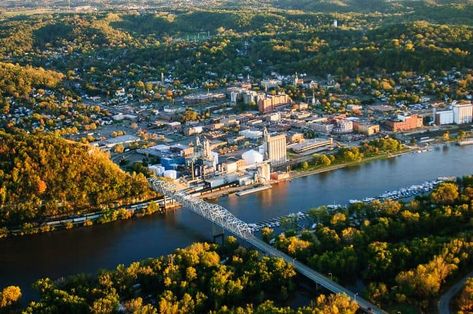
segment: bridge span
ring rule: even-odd
[[[212,204],[177,190],[175,185],[167,181],[151,178],[149,181],[152,188],[166,197],[171,198],[178,202],[184,207],[189,209],[206,219],[246,241],[264,253],[272,256],[281,258],[287,263],[292,265],[296,271],[321,286],[334,293],[346,295],[357,303],[361,309],[368,313],[384,314],[386,312],[359,296],[358,293],[354,293],[316,271],[275,248],[256,237],[253,233],[251,228],[244,222],[236,217],[223,207],[217,204]]]

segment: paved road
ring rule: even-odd
[[[368,313],[379,314],[385,314],[386,312],[360,297],[359,297],[358,293],[354,293],[338,284],[293,258],[259,239],[253,236],[250,236],[245,239],[254,246],[267,254],[281,258],[294,267],[298,272],[304,276],[334,293],[346,295],[357,303],[361,309]]]
[[[464,285],[467,279],[471,277],[473,277],[473,272],[471,272],[465,276],[442,295],[438,303],[438,312],[441,314],[450,314],[450,306],[451,300],[461,289]]]
[[[249,243],[266,254],[281,258],[294,267],[298,272],[304,276],[334,293],[340,294],[344,294],[356,302],[362,310],[368,313],[379,314],[384,314],[385,312],[369,302],[359,297],[358,293],[354,293],[305,265],[254,236],[251,229],[247,224],[236,217],[222,206],[215,204],[211,204],[191,196],[182,191],[178,191],[174,184],[164,181],[156,179],[150,179],[150,184],[153,189],[167,197],[174,199],[186,208],[190,209],[197,214],[223,228],[231,232]]]

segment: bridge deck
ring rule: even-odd
[[[264,253],[272,256],[281,258],[287,263],[291,265],[302,275],[332,292],[344,294],[356,302],[360,308],[369,313],[384,314],[386,312],[352,292],[293,258],[259,239],[253,235],[250,227],[244,222],[237,218],[226,209],[219,205],[209,203],[176,190],[175,186],[169,182],[152,178],[149,180],[152,188],[166,197],[172,198],[186,207],[208,220],[227,230],[246,241]]]

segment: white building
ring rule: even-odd
[[[245,162],[246,165],[249,166],[253,166],[257,164],[262,163],[264,158],[263,155],[258,152],[254,150],[250,150],[242,154],[242,157]]]
[[[203,132],[203,127],[201,126],[193,126],[195,127],[190,127],[187,129],[186,130],[186,135],[188,135],[199,134]]]
[[[238,133],[246,138],[251,139],[257,139],[262,137],[263,136],[263,132],[256,130],[252,130],[246,129],[248,130],[243,130]]]
[[[119,113],[119,114],[114,115],[113,114],[112,119],[116,121],[121,121],[126,119],[129,120],[136,120],[137,118],[137,116],[136,115],[126,114]]]
[[[258,181],[260,181],[262,183],[266,183],[270,181],[271,177],[271,168],[269,163],[262,163],[258,165],[257,173]]]
[[[328,134],[332,132],[334,128],[334,126],[333,124],[325,123],[312,123],[308,125],[311,129],[317,132],[325,133]]]
[[[270,114],[266,117],[267,121],[273,122],[277,122],[281,120],[281,116],[279,112],[275,113]]]
[[[268,79],[266,80],[262,80],[261,82],[261,86],[266,90],[271,88],[275,88],[282,84],[283,83],[279,80],[272,79]]]
[[[454,114],[453,110],[448,110],[446,111],[439,111],[435,113],[435,124],[439,125],[452,124],[454,123]]]
[[[110,138],[104,141],[103,143],[106,147],[111,148],[112,148],[117,145],[123,145],[132,143],[140,141],[140,138],[132,135],[123,135],[114,138]]]
[[[473,106],[470,102],[469,104],[455,104],[451,107],[453,107],[453,122],[456,124],[462,124],[469,123],[473,122]]]
[[[230,98],[232,103],[236,103],[238,99],[240,94],[237,92],[232,91],[230,94]]]

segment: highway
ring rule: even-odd
[[[465,276],[455,284],[451,287],[441,296],[439,301],[438,304],[438,308],[439,314],[450,314],[450,306],[451,300],[463,287],[465,283],[468,278],[473,277],[473,271]]]
[[[368,313],[386,313],[386,312],[360,297],[355,293],[347,289],[307,266],[259,239],[253,236],[244,239],[263,252],[272,256],[282,258],[287,263],[291,265],[302,275],[325,288],[334,293],[346,295],[357,303],[361,309]]]
[[[386,312],[360,297],[355,293],[345,288],[305,265],[261,240],[253,235],[252,230],[247,224],[236,217],[223,207],[216,204],[211,204],[197,198],[191,196],[182,191],[178,191],[175,185],[167,181],[152,178],[148,180],[153,189],[167,197],[174,199],[184,207],[189,209],[206,219],[221,227],[246,241],[262,252],[271,256],[282,258],[287,263],[291,265],[302,275],[332,292],[339,294],[344,294],[356,302],[362,310],[368,313],[380,314]]]

